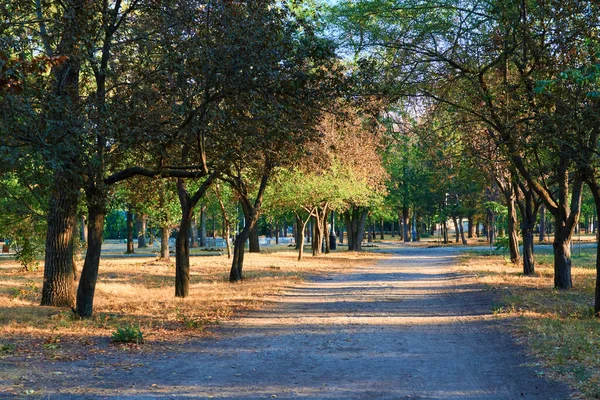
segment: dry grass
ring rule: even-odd
[[[309,255],[301,262],[296,261],[297,253],[290,251],[281,251],[268,254],[246,254],[244,269],[245,280],[239,284],[229,284],[228,277],[230,262],[226,256],[191,257],[190,296],[184,299],[174,298],[174,262],[166,263],[151,257],[102,259],[96,292],[94,316],[88,320],[76,320],[70,310],[39,306],[43,273],[41,268],[34,272],[23,272],[15,261],[0,261],[0,359],[3,353],[30,352],[56,359],[74,359],[95,351],[111,351],[115,346],[107,346],[111,334],[116,328],[132,324],[139,326],[144,335],[144,350],[177,344],[198,336],[210,334],[207,328],[240,313],[263,306],[275,295],[310,275],[343,272],[360,265],[365,265],[385,256],[376,254],[339,252],[315,258]]]
[[[593,306],[595,275],[595,248],[585,248],[574,251],[572,272],[574,289],[566,291],[553,290],[553,267],[550,249],[537,249],[536,277],[523,276],[520,267],[516,267],[507,262],[503,256],[484,256],[480,254],[472,254],[463,260],[460,270],[474,275],[477,281],[488,286],[493,290],[501,290],[504,295],[494,311],[500,317],[515,317],[515,331],[520,339],[524,342],[535,356],[539,358],[555,378],[567,382],[580,392],[580,398],[593,399],[600,398],[600,319],[593,317]]]

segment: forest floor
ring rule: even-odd
[[[547,379],[544,370],[507,331],[515,317],[493,313],[493,305],[504,292],[479,283],[477,276],[458,272],[461,250],[455,247],[431,248],[390,245],[386,258],[376,255],[357,261],[352,269],[333,269],[331,273],[322,273],[304,282],[296,282],[265,305],[211,328],[212,334],[168,345],[123,346],[107,351],[88,352],[85,357],[66,359],[40,358],[16,351],[0,359],[0,393],[7,397],[70,398],[229,398],[240,399],[283,398],[350,399],[565,399],[572,395],[566,385]]]

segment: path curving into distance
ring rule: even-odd
[[[144,364],[127,370],[104,368],[98,369],[99,358],[83,361],[69,371],[69,381],[89,387],[84,396],[64,382],[45,392],[48,398],[136,398],[322,399],[566,399],[571,394],[563,384],[546,380],[530,366],[534,363],[499,325],[502,321],[491,316],[492,296],[483,287],[466,284],[450,268],[458,253],[457,249],[400,247],[392,257],[371,267],[358,269],[346,274],[315,278],[279,297],[273,306],[237,319],[218,329],[218,339],[208,339],[192,343],[181,352],[155,355],[133,355],[128,359],[129,365]],[[90,376],[89,384],[81,381]],[[109,366],[112,360],[103,360]]]

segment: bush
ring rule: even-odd
[[[22,266],[25,271],[36,270],[39,266],[38,258],[42,257],[42,244],[38,243],[33,239],[29,237],[25,236],[21,241],[13,241],[11,245],[15,252],[15,258]]]
[[[111,340],[116,343],[134,343],[138,344],[143,343],[143,335],[138,325],[131,324],[123,327],[119,327],[112,335]]]

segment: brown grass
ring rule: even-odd
[[[512,320],[515,334],[542,363],[554,378],[568,383],[579,392],[578,397],[588,399],[600,399],[600,319],[593,316],[593,304],[595,277],[594,258],[589,255],[596,249],[585,249],[580,254],[574,253],[572,271],[574,288],[565,292],[553,289],[553,273],[552,256],[543,252],[537,257],[536,276],[530,277],[522,275],[521,267],[510,264],[501,256],[472,255],[465,257],[459,271],[471,274],[474,280],[502,293],[501,300],[495,307],[494,311],[498,317],[517,317]]]
[[[41,268],[34,272],[23,272],[15,261],[2,261],[0,265],[0,358],[3,352],[37,352],[51,358],[61,359],[80,358],[85,352],[108,351],[115,346],[106,346],[112,333],[119,327],[132,324],[139,326],[144,335],[144,349],[148,349],[180,343],[195,337],[210,334],[210,327],[233,316],[265,305],[275,295],[298,283],[309,275],[342,272],[386,256],[376,254],[339,252],[314,258],[309,255],[301,262],[296,261],[297,253],[290,251],[281,251],[268,254],[246,254],[244,269],[245,280],[239,284],[228,283],[230,263],[226,256],[191,257],[190,296],[184,299],[174,298],[174,262],[165,263],[149,257],[102,259],[94,304],[95,311],[90,320],[76,320],[70,310],[39,306],[43,273]]]

